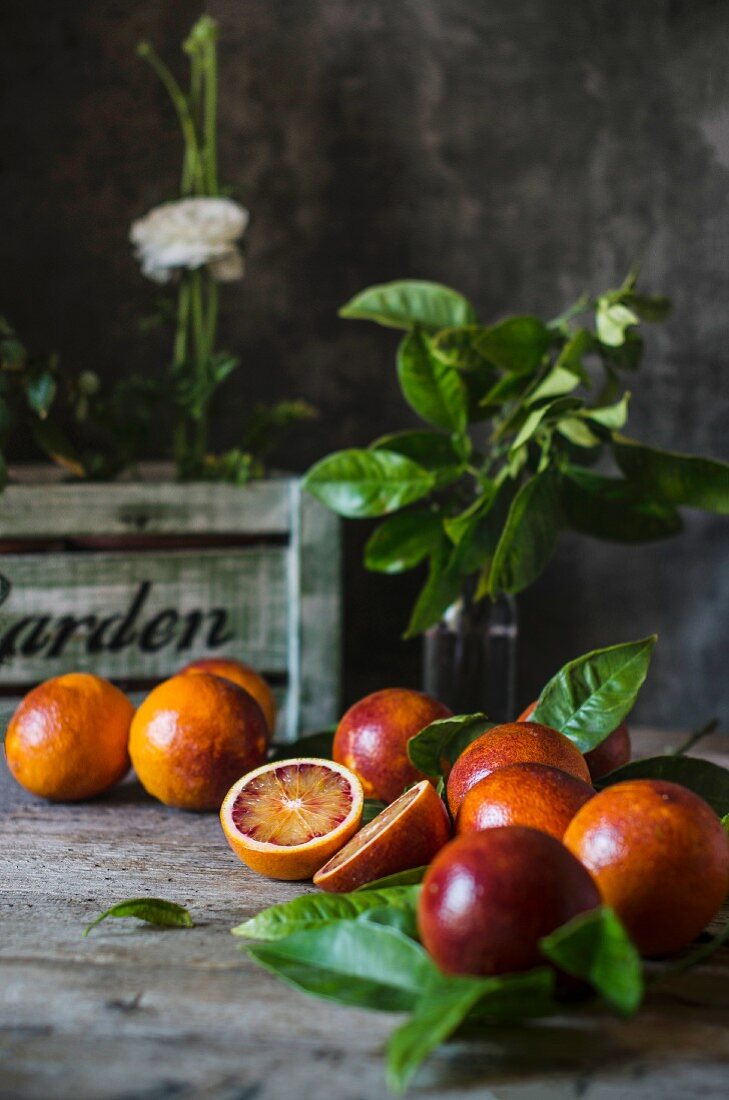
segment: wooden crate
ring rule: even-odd
[[[241,488],[219,483],[179,483],[159,479],[160,469],[148,466],[140,481],[108,484],[65,482],[41,467],[23,469],[21,483],[10,484],[0,498],[0,706],[5,717],[31,685],[64,671],[87,670],[112,679],[134,694],[143,692],[193,658],[224,653],[249,662],[270,679],[279,700],[278,740],[293,740],[302,730],[316,730],[336,719],[339,699],[340,609],[340,549],[338,520],[302,490],[298,478],[274,477]]]

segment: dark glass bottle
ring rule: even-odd
[[[463,595],[446,613],[442,620],[425,634],[423,653],[423,690],[448,706],[457,714],[483,711],[493,722],[514,721],[515,715],[516,647],[518,628],[516,604],[513,597],[502,595],[492,601],[487,598],[476,602],[471,591],[464,591]]]

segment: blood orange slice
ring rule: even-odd
[[[317,758],[295,758],[266,764],[248,773],[236,782],[225,797],[220,810],[221,823],[228,842],[235,853],[252,870],[276,879],[294,880],[310,878],[353,834],[360,825],[363,807],[363,790],[357,777],[344,766]]]
[[[314,876],[314,883],[326,891],[335,892],[349,891],[375,879],[428,863],[450,837],[450,823],[444,804],[429,781],[423,780],[411,788],[383,810],[332,857]]]

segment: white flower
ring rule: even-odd
[[[227,198],[186,198],[154,207],[144,217],[131,223],[130,238],[144,274],[155,281],[162,283],[169,281],[176,269],[195,269],[208,265],[212,274],[220,281],[231,281],[242,278],[244,272],[243,257],[236,243],[243,235],[249,220],[249,213],[244,207]]]

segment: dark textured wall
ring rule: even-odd
[[[366,283],[407,275],[441,279],[467,292],[484,318],[515,310],[554,312],[583,289],[613,284],[640,257],[647,284],[674,297],[675,315],[651,340],[645,370],[634,395],[631,431],[652,442],[726,457],[729,266],[729,5],[718,0],[312,0],[216,0],[206,7],[221,22],[221,140],[224,177],[252,210],[246,282],[225,289],[223,341],[244,359],[215,433],[221,446],[234,443],[241,411],[253,400],[300,394],[320,406],[321,422],[288,443],[279,461],[298,470],[330,448],[361,443],[408,420],[395,380],[392,335],[336,319],[336,307]],[[175,192],[180,142],[164,94],[133,50],[147,36],[170,58],[201,7],[197,2],[170,0],[4,0],[1,82],[0,307],[33,344],[60,350],[66,363],[117,375],[129,367],[160,369],[166,346],[138,333],[137,320],[149,307],[155,289],[141,278],[126,241],[130,219]],[[729,587],[726,525],[719,519],[694,515],[680,540],[632,550],[566,536],[548,573],[521,601],[521,698],[525,701],[561,661],[592,646],[660,631],[661,642],[639,717],[673,725],[694,724],[718,712],[729,727],[725,673]],[[347,696],[397,680],[417,683],[417,645],[397,642],[415,583],[366,576],[356,564],[365,529],[350,525],[347,538]]]

